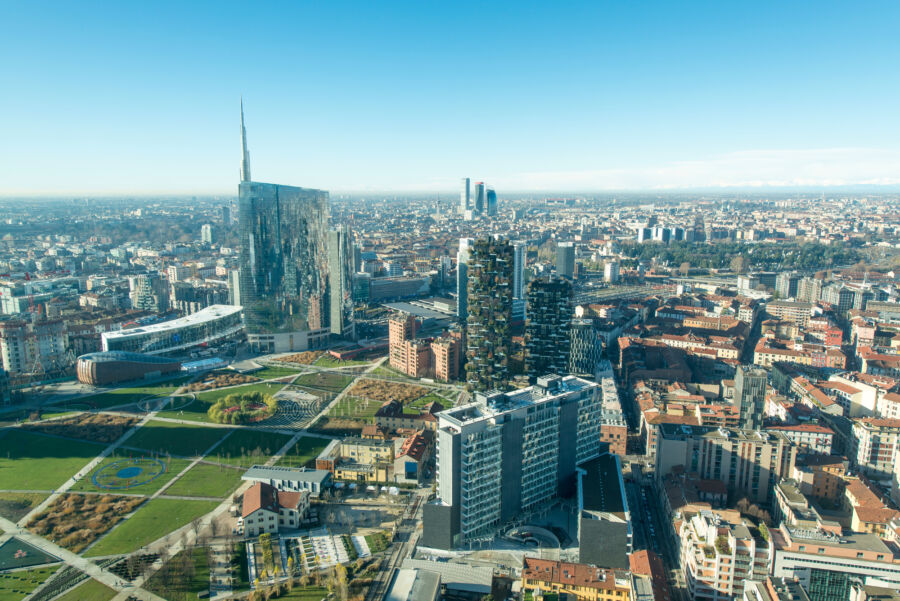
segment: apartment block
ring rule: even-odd
[[[631,577],[627,570],[604,569],[593,565],[547,560],[525,556],[520,579],[521,590],[533,593],[537,591],[556,594],[566,593],[578,601],[629,601],[631,597]]]
[[[678,466],[682,466],[686,471],[698,474],[700,478],[723,481],[736,500],[744,496],[755,502],[766,502],[772,498],[774,485],[779,479],[790,476],[796,460],[797,450],[788,438],[781,433],[773,432],[729,429],[671,424],[659,424],[656,459],[656,473],[659,480]]]
[[[499,526],[517,516],[543,507],[561,492],[575,490],[576,465],[599,455],[602,400],[599,384],[576,377],[543,376],[532,387],[506,392],[476,393],[475,402],[438,413],[436,462],[437,472],[437,499],[425,507],[423,546],[448,549],[465,545],[479,538],[492,536]]]
[[[851,458],[859,470],[871,477],[878,479],[887,479],[892,477],[897,459],[897,449],[900,442],[900,419],[861,418],[855,421],[852,428],[852,441]]]
[[[681,522],[680,532],[681,564],[690,599],[708,601],[731,601],[742,596],[745,580],[763,580],[767,577],[770,554],[768,545],[757,528],[748,522],[732,522],[711,511],[703,511]]]

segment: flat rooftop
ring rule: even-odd
[[[493,417],[525,407],[564,396],[568,393],[578,391],[590,387],[600,387],[596,383],[573,376],[555,378],[555,388],[546,390],[537,385],[504,393],[497,391],[482,394],[478,393],[474,402],[458,407],[443,411],[438,414],[441,420],[446,420],[457,426]]]
[[[212,305],[192,314],[176,319],[128,329],[103,333],[104,338],[110,340],[127,338],[151,333],[162,332],[201,324],[239,313],[243,310],[243,306],[229,305]]]
[[[607,453],[578,466],[579,470],[585,473],[580,475],[582,509],[587,511],[611,513],[624,518],[626,509],[624,499],[624,492],[622,488],[621,470],[614,454]]]
[[[245,472],[241,479],[292,480],[310,482],[322,482],[331,474],[325,470],[321,470],[306,468],[298,468],[278,466],[268,466],[254,465]]]

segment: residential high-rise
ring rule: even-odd
[[[767,374],[765,370],[748,366],[738,366],[735,375],[735,390],[734,403],[740,410],[740,422],[742,428],[755,430],[761,428],[765,411],[765,399],[767,380]]]
[[[526,255],[527,247],[525,242],[521,241],[517,241],[513,243],[514,252],[513,275],[513,318],[517,321],[524,321],[526,317],[525,278]]]
[[[497,202],[497,197],[495,189],[488,188],[486,192],[486,212],[488,216],[496,216],[498,211]]]
[[[475,187],[475,192],[474,205],[473,209],[475,213],[480,214],[485,213],[485,204],[486,200],[485,195],[485,186],[484,182],[476,182]]]
[[[526,371],[531,378],[550,373],[562,375],[567,373],[569,362],[570,337],[569,330],[573,316],[572,297],[572,284],[567,280],[559,278],[543,277],[531,281],[528,286],[527,297],[527,318],[525,336],[525,363]]]
[[[470,256],[470,249],[474,241],[472,238],[460,238],[457,256],[457,316],[462,322],[466,321],[468,313],[467,307],[468,283],[468,263]]]
[[[800,302],[815,303],[821,299],[823,286],[823,280],[811,277],[804,277],[798,281],[798,288],[796,296],[796,300]]]
[[[354,272],[353,262],[352,237],[349,229],[345,224],[329,231],[327,243],[328,250],[329,294],[329,309],[330,313],[329,324],[332,333],[339,336],[353,336],[353,316],[352,279]]]
[[[227,279],[228,291],[228,304],[238,306],[242,306],[240,288],[240,269],[232,269],[228,271]]]
[[[36,374],[58,374],[72,363],[72,359],[68,355],[69,341],[67,327],[63,320],[51,320],[32,322],[16,319],[10,319],[0,323],[0,358],[3,370],[11,374],[29,373]]]
[[[324,323],[322,307],[326,294],[328,279],[326,239],[329,210],[329,194],[325,191],[251,181],[248,150],[242,110],[241,120],[242,140],[242,180],[239,186],[240,286],[249,343],[258,352],[300,351],[325,346],[331,333]]]
[[[462,186],[460,196],[460,201],[459,210],[460,214],[464,214],[466,210],[472,209],[471,202],[470,179],[469,177],[461,179]]]
[[[448,549],[463,546],[482,537],[489,537],[502,525],[521,514],[545,508],[558,494],[572,491],[576,480],[576,466],[598,456],[600,448],[599,432],[602,403],[599,385],[576,377],[539,377],[535,386],[508,392],[477,393],[474,402],[439,413],[436,441],[437,499],[425,507],[422,545],[429,547]]]
[[[798,449],[784,433],[724,428],[711,426],[687,426],[680,424],[664,423],[655,426],[657,441],[655,474],[660,483],[667,474],[680,470],[690,473],[697,473],[701,478],[719,480],[726,484],[732,504],[744,496],[754,503],[766,503],[775,500],[774,485],[782,478],[788,478],[792,476]]]
[[[617,283],[619,279],[619,265],[617,261],[608,261],[604,267],[604,280],[609,283]]]
[[[231,209],[229,205],[224,205],[220,207],[220,212],[221,218],[223,225],[227,227],[231,225]]]
[[[575,259],[575,247],[573,242],[559,242],[557,248],[557,252],[556,269],[559,276],[564,278],[573,279],[574,275]]]
[[[212,244],[213,240],[213,232],[211,224],[205,224],[201,226],[201,243],[208,244]]]
[[[799,283],[801,279],[800,275],[796,272],[783,272],[776,275],[775,289],[781,298],[792,298],[797,296],[799,288]]]
[[[471,247],[468,265],[466,378],[469,389],[482,391],[506,389],[509,382],[508,362],[511,344],[513,257],[513,245],[507,240],[481,239],[475,241]]]
[[[147,273],[128,277],[130,291],[129,295],[133,308],[156,312],[163,312],[169,307],[169,289],[167,280],[157,273]]]
[[[595,329],[593,319],[573,319],[570,325],[570,348],[568,372],[574,375],[585,377],[594,377],[603,356],[603,349],[602,340]]]
[[[706,510],[681,521],[680,533],[681,564],[690,599],[697,600],[738,599],[743,591],[745,580],[759,581],[766,577],[771,556],[766,541],[760,536],[754,536],[748,528],[754,524],[738,521],[731,523]]]

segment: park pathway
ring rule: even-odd
[[[69,479],[54,492],[22,518],[17,523],[23,526],[49,506],[63,493],[67,492],[77,481],[86,476],[101,462],[137,431],[141,427],[148,422],[153,414],[148,414],[125,433],[117,440],[108,446],[96,457]]]
[[[243,493],[254,483],[244,482],[239,488],[225,499],[214,509],[202,517],[198,524],[188,524],[147,545],[143,549],[143,553],[160,553],[164,551],[170,558],[196,542],[204,530],[211,528],[210,524],[217,519],[223,513],[227,512],[233,504],[232,498]],[[300,431],[294,434],[277,452],[265,462],[265,466],[272,466],[285,455],[307,432]],[[134,581],[135,586],[141,586],[154,572],[162,567],[162,561],[157,561],[141,576]],[[125,596],[117,595],[113,601],[124,601]],[[214,583],[211,576],[211,588]]]
[[[133,584],[125,582],[118,576],[98,566],[91,561],[80,556],[43,538],[4,518],[0,517],[0,527],[7,532],[0,540],[4,541],[13,536],[39,549],[44,552],[60,559],[68,565],[75,567],[104,584],[120,592],[116,598],[125,599],[130,595],[146,601],[164,601],[161,597],[139,588]]]

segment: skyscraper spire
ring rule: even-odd
[[[251,181],[249,152],[247,148],[246,129],[244,123],[243,101],[241,96],[241,131],[242,151],[241,174],[241,181],[246,182]]]

